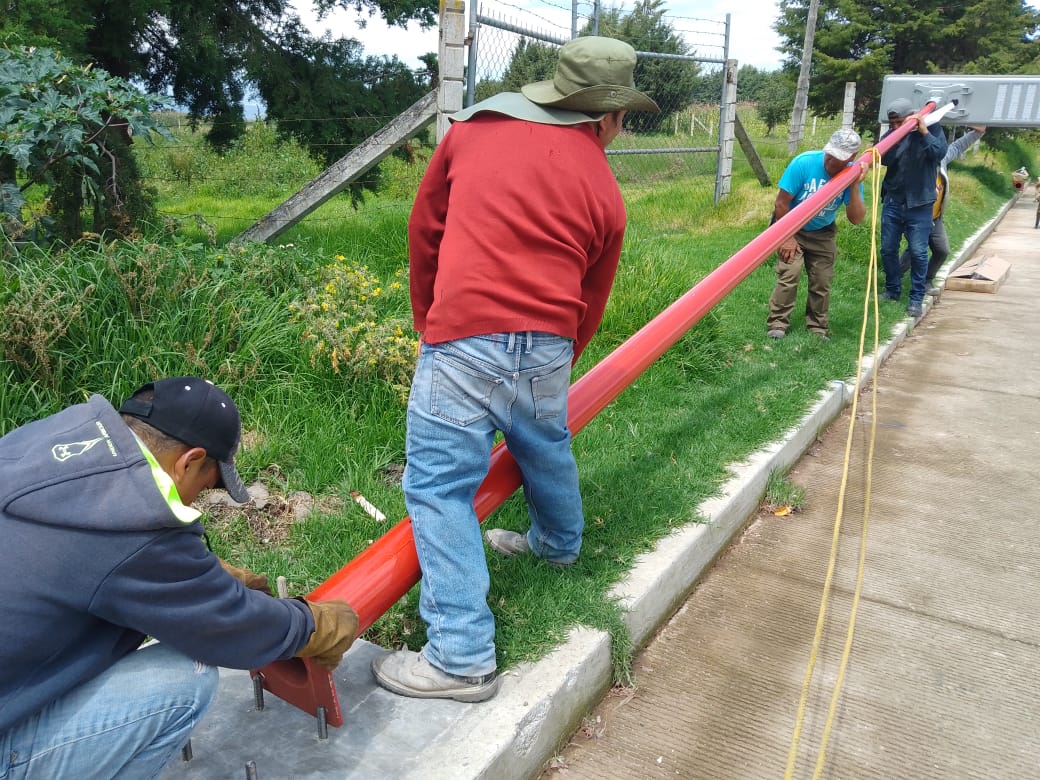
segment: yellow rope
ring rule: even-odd
[[[866,330],[872,303],[874,325],[872,379],[874,390],[872,397],[872,420],[867,458],[865,494],[858,570],[844,649],[822,736],[820,749],[813,776],[814,780],[821,776],[825,762],[826,750],[851,651],[856,617],[865,568],[867,535],[873,456],[877,415],[877,368],[879,360],[879,317],[877,293],[877,232],[880,184],[880,156],[876,149],[871,149],[873,163],[871,225],[871,248],[857,363],[857,376],[862,368]],[[813,643],[802,687],[784,780],[792,780],[796,763],[803,722],[816,663],[823,635],[826,614],[837,557],[857,410],[861,383],[857,381],[852,401],[839,496],[828,565]]]

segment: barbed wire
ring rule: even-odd
[[[523,16],[536,19],[545,24],[557,29],[565,30],[569,32],[571,28],[570,24],[562,24],[547,18],[528,9],[513,4],[500,1],[497,5],[508,7],[520,12]]]
[[[676,15],[666,15],[661,18],[672,33],[725,38],[725,20],[694,16]],[[482,12],[492,14],[496,8],[510,8],[522,17],[536,19],[557,29],[571,30],[571,22],[563,23],[550,19],[526,6],[519,5],[505,0],[496,0],[496,2],[481,4]],[[571,6],[549,0],[537,0],[538,4],[566,14],[570,17],[574,10]],[[676,22],[715,25],[724,28],[718,32],[676,27]],[[588,8],[587,12],[578,14],[578,18],[591,22],[595,16],[596,3],[578,2],[575,8]],[[720,44],[715,44],[720,48],[725,48]]]
[[[329,117],[306,117],[286,118],[264,117],[253,120],[245,119],[246,122],[275,122],[281,125],[301,124],[308,122],[348,122],[354,120],[361,122],[386,124],[396,118],[397,114],[372,114],[370,115],[345,115]],[[238,124],[238,120],[216,121],[202,117],[193,120],[187,112],[177,115],[183,118],[181,122],[177,122],[176,129],[192,129],[188,127],[181,128],[182,123],[186,126],[197,125],[197,129],[204,127],[213,127]],[[168,129],[172,126],[168,123],[164,125]]]
[[[227,222],[234,222],[254,224],[263,218],[268,212],[254,216],[217,215],[213,214],[203,214],[196,211],[188,212],[180,212],[165,210],[156,210],[160,216],[183,219],[221,220]],[[376,205],[366,202],[364,208],[374,213],[385,213],[398,212],[405,214],[410,210],[411,204],[386,204]],[[342,215],[319,216],[314,212],[301,219],[297,224],[312,223],[342,223],[343,219]]]

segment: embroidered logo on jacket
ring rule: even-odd
[[[83,454],[87,452],[100,442],[105,441],[111,454],[116,457],[117,451],[106,429],[100,421],[96,421],[95,424],[101,434],[98,438],[76,442],[56,444],[52,448],[52,455],[57,461],[62,462]]]
[[[102,441],[104,437],[95,438],[97,439],[71,443],[57,444],[52,447],[52,454],[57,461],[63,462],[71,458],[82,454],[90,450],[98,443]]]

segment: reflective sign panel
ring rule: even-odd
[[[907,98],[916,109],[933,100],[940,106],[952,101],[958,103],[943,119],[944,124],[979,124],[995,127],[1040,127],[1040,76],[934,75],[901,75],[885,77],[883,85],[880,106],[879,123],[887,123],[887,106],[896,98]]]

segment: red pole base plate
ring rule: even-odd
[[[343,720],[332,672],[308,658],[293,658],[274,662],[258,670],[250,670],[251,676],[260,678],[263,688],[296,707],[318,718],[318,707],[324,707],[327,726],[342,727]]]

